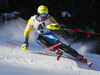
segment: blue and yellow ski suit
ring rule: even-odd
[[[29,36],[29,34],[33,27],[33,29],[34,29],[36,34],[35,39],[35,41],[39,44],[40,44],[36,39],[39,35],[42,35],[43,38],[48,41],[53,45],[58,43],[61,41],[56,37],[55,36],[51,30],[59,30],[61,27],[57,22],[52,16],[48,15],[46,20],[43,21],[39,21],[38,19],[38,15],[33,15],[35,16],[32,16],[29,20],[25,29],[24,34],[25,42],[28,42]],[[56,41],[55,42],[55,40],[56,40]]]

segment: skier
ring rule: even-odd
[[[51,30],[60,30],[61,28],[60,24],[58,23],[57,22],[53,17],[48,14],[48,12],[49,12],[47,7],[43,5],[40,5],[37,10],[37,15],[32,16],[29,20],[28,22],[25,30],[24,33],[25,42],[24,43],[21,47],[24,51],[25,50],[28,48],[28,44],[29,34],[33,27],[35,31],[35,41],[40,45],[47,47],[47,48],[54,45],[61,42],[60,41],[56,36],[55,38],[55,36]],[[77,51],[66,45],[62,43],[62,44],[58,46],[51,49],[49,50],[53,51],[58,55],[57,59],[58,61],[61,57],[63,53],[62,51],[57,48],[59,48],[63,50],[67,53],[68,53],[73,56],[81,60],[81,61],[85,61],[84,62],[89,64],[90,66],[92,63],[93,62],[89,62],[86,58],[85,60],[84,56],[80,55]]]

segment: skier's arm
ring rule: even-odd
[[[24,36],[25,42],[28,42],[29,36],[29,34],[33,27],[32,22],[32,18],[30,18],[28,22],[24,32]]]
[[[55,30],[60,30],[61,28],[60,24],[51,16],[49,16],[49,20],[50,24],[46,26],[48,29]]]

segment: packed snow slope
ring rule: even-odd
[[[70,46],[75,49],[80,53],[86,57],[88,59],[94,63],[90,69],[87,64],[83,63],[77,59],[73,57],[68,54],[64,53],[63,57],[59,61],[55,60],[57,59],[57,56],[53,53],[49,51],[48,51],[47,55],[44,55],[39,52],[42,52],[44,50],[43,48],[34,42],[34,34],[33,30],[31,31],[30,36],[29,42],[29,46],[28,50],[24,51],[21,50],[21,48],[10,44],[4,41],[7,40],[20,45],[23,44],[24,40],[23,37],[23,33],[27,22],[20,18],[12,20],[7,23],[6,23],[1,27],[0,28],[0,75],[100,75],[100,55],[92,54],[88,53],[87,50],[89,50],[90,46],[91,47],[93,46],[89,44],[85,45],[81,43],[76,43]],[[63,39],[62,42],[64,42]]]

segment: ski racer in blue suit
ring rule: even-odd
[[[35,31],[36,36],[35,37],[35,41],[40,45],[44,45],[42,44],[36,39],[40,36],[43,36],[41,37],[47,41],[49,41],[50,44],[54,45],[60,42],[60,40],[56,37],[55,36],[51,30],[60,30],[61,27],[59,23],[57,23],[57,22],[53,17],[48,14],[48,8],[46,6],[42,5],[40,7],[39,5],[37,12],[38,10],[38,14],[33,16],[29,19],[28,23],[24,32],[25,43],[22,45],[22,49],[25,50],[28,48],[28,44],[29,34],[32,29],[32,27]],[[62,52],[56,48],[57,49],[52,51],[56,52],[56,55],[57,53],[60,57],[62,54]],[[46,44],[45,46],[47,47]],[[25,46],[27,47],[24,47]]]

